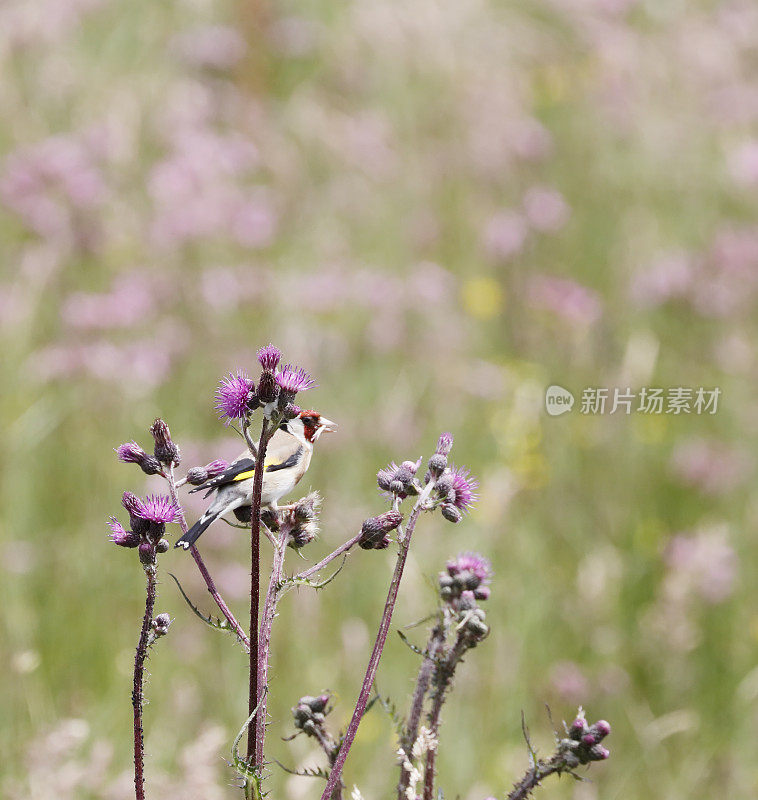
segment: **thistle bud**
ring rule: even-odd
[[[589,752],[589,759],[594,761],[599,760],[604,760],[608,758],[610,754],[609,750],[603,746],[598,744],[592,747]]]
[[[140,561],[145,565],[149,565],[154,562],[155,552],[152,544],[147,541],[142,541],[138,547]]]
[[[435,486],[435,490],[440,498],[448,499],[450,502],[454,502],[455,496],[454,498],[453,481],[452,476],[447,472],[437,479]]]
[[[443,503],[441,506],[441,513],[445,519],[453,523],[457,523],[461,521],[462,515],[459,509],[453,503]]]
[[[439,436],[436,450],[436,454],[448,456],[452,448],[453,442],[453,436],[449,433],[444,433]]]
[[[448,462],[446,456],[439,453],[435,453],[430,458],[428,464],[428,470],[432,477],[439,478],[447,467]]]
[[[156,637],[165,635],[168,631],[171,621],[170,615],[166,613],[158,614],[152,622],[152,627]]]
[[[605,738],[611,731],[611,727],[609,723],[605,720],[600,720],[592,726],[592,730],[596,733],[599,739]]]
[[[289,421],[297,417],[301,412],[301,408],[293,403],[289,402],[283,407],[282,413],[284,421]]]
[[[569,729],[569,733],[573,740],[579,741],[588,729],[588,726],[585,718],[580,715],[575,718]]]
[[[165,538],[161,538],[156,545],[156,549],[157,553],[162,554],[166,553],[170,548],[169,542]]]
[[[489,586],[481,586],[474,590],[474,597],[478,600],[485,600],[489,599],[491,593]]]
[[[323,713],[330,699],[330,695],[324,694],[317,697],[310,699],[309,705],[311,709],[314,713]]]
[[[162,419],[158,418],[154,422],[150,429],[150,433],[152,434],[155,441],[154,455],[157,460],[167,466],[173,465],[179,465],[181,458],[179,448],[172,442],[168,426]]]

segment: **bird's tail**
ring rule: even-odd
[[[193,546],[197,540],[214,521],[224,513],[227,509],[222,507],[216,510],[209,508],[195,524],[176,542],[175,547],[181,547],[186,550]]]

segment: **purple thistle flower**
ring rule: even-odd
[[[143,505],[143,510],[140,516],[144,519],[157,524],[162,524],[175,522],[179,519],[180,513],[179,509],[168,496],[162,495],[148,495]]]
[[[282,355],[281,351],[277,347],[272,344],[270,344],[258,350],[257,357],[263,369],[273,371],[280,362]]]
[[[130,441],[132,442],[125,443],[116,448],[115,451],[120,461],[127,463],[135,463],[140,464],[147,454],[135,441]]]
[[[303,368],[287,364],[276,373],[275,378],[276,382],[283,391],[293,394],[313,388],[317,384]]]
[[[242,371],[238,371],[236,375],[230,373],[222,379],[216,392],[216,409],[220,418],[226,418],[225,424],[229,425],[232,420],[245,418],[249,410],[249,402],[254,389],[254,383]]]
[[[447,456],[451,451],[453,443],[453,438],[452,434],[445,432],[440,435],[436,450],[436,454]]]
[[[204,466],[209,479],[216,477],[228,469],[229,464],[226,460],[216,459]]]
[[[452,502],[460,511],[465,512],[469,510],[478,499],[478,495],[476,491],[479,485],[477,480],[471,475],[469,470],[464,467],[457,467],[453,465],[450,469],[450,475],[452,482],[452,487],[455,496]]]
[[[127,463],[137,463],[146,474],[157,474],[161,469],[159,460],[155,457],[146,453],[136,442],[132,441],[121,445],[115,450],[120,461]]]
[[[491,579],[492,573],[491,562],[479,554],[474,552],[465,552],[460,554],[454,559],[447,562],[447,570],[449,575],[454,577],[463,572],[471,573],[480,583],[487,583]]]
[[[130,531],[125,530],[115,517],[110,517],[108,524],[111,529],[110,539],[115,544],[119,546],[132,548],[137,546],[140,541],[140,537],[136,534]]]
[[[221,460],[215,460],[203,466],[190,468],[187,472],[186,477],[187,482],[193,485],[200,485],[224,472],[229,466],[228,462]]]

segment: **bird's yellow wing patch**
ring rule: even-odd
[[[233,478],[233,481],[241,481],[249,479],[254,476],[254,470],[250,470],[243,472]]]

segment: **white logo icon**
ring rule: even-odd
[[[558,385],[552,385],[547,388],[545,398],[546,412],[552,416],[558,416],[572,410],[574,402],[574,397],[569,391]]]

